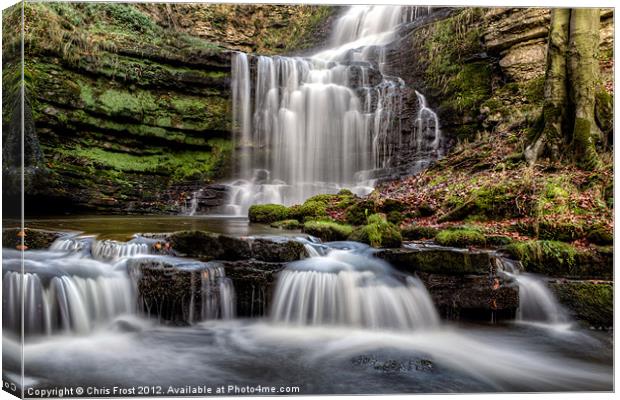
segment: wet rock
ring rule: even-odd
[[[427,288],[438,310],[443,317],[451,319],[462,319],[489,320],[493,318],[514,318],[519,304],[519,295],[518,286],[495,275],[464,275],[460,276],[454,275],[417,273]]]
[[[183,231],[171,234],[167,239],[171,244],[173,250],[178,253],[190,257],[198,258],[204,260],[212,260],[216,259],[223,260],[234,260],[247,258],[251,258],[250,244],[247,240],[203,231]]]
[[[298,260],[309,256],[303,244],[297,241],[284,238],[256,238],[251,241],[251,249],[252,257],[257,260],[271,262],[288,262]]]
[[[168,257],[145,257],[128,259],[127,264],[128,271],[137,288],[137,304],[140,311],[146,315],[171,325],[187,325],[200,320],[220,317],[225,313],[221,308],[226,300],[222,294],[222,286],[218,284],[221,279],[225,279],[223,270],[219,264],[205,263]]]
[[[420,246],[413,248],[385,249],[377,252],[376,256],[384,259],[392,264],[395,268],[408,273],[423,272],[435,274],[464,275],[467,274],[488,274],[490,266],[490,260],[489,253],[484,251],[474,251],[435,246]]]
[[[308,256],[307,252],[303,244],[297,241],[283,237],[236,237],[202,231],[183,231],[170,234],[166,238],[171,244],[172,249],[178,254],[203,260],[243,260],[252,258],[260,261],[275,262],[286,262],[298,260]]]
[[[285,268],[285,263],[274,263],[252,260],[244,260],[240,261],[226,261],[218,263],[223,266],[227,277],[231,279],[235,288],[237,315],[240,317],[261,317],[269,314],[269,310],[273,297],[273,293],[277,280],[278,273]]]
[[[27,249],[48,249],[53,242],[60,237],[64,233],[53,231],[26,228],[24,231],[24,244]],[[6,248],[17,248],[22,245],[22,232],[20,228],[9,228],[3,229],[2,236],[2,246]]]
[[[584,281],[562,280],[549,281],[549,286],[555,294],[560,302],[566,307],[574,318],[584,321],[591,326],[598,328],[613,328],[613,281]]]

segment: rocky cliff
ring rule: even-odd
[[[35,140],[31,146],[38,155],[36,173],[27,192],[27,212],[31,214],[67,212],[143,213],[180,212],[197,182],[208,183],[226,174],[231,153],[230,50],[271,52],[300,50],[314,45],[325,33],[325,23],[334,11],[331,7],[168,4],[27,3],[25,7],[25,76],[28,118]],[[4,143],[19,135],[19,123],[9,130],[14,114],[9,91],[5,91],[3,121]],[[20,62],[10,64],[6,58],[3,82],[17,86]],[[6,26],[19,27],[19,6],[3,13]],[[4,51],[18,50],[19,37],[6,30]]]
[[[413,88],[425,94],[431,107],[438,113],[442,130],[447,139],[446,146],[451,147],[458,141],[473,141],[482,132],[510,132],[524,135],[542,113],[543,89],[550,10],[541,8],[444,8],[435,10],[431,15],[417,20],[401,29],[401,38],[389,47],[386,73],[402,77],[409,88],[404,100],[405,109],[402,115],[403,134],[405,138],[412,133],[418,105]],[[611,97],[613,88],[613,11],[606,8],[601,14],[600,48],[599,53],[602,80]],[[403,174],[412,169],[412,155],[404,148],[396,165]]]

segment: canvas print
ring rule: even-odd
[[[437,7],[406,4],[387,5],[28,2],[3,9],[2,84],[3,203],[2,266],[3,390],[21,398],[174,396],[556,392],[613,392],[613,184],[614,10],[609,8]]]

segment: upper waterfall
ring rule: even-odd
[[[230,212],[243,215],[252,203],[294,204],[318,193],[334,193],[345,186],[360,195],[369,194],[380,171],[392,166],[399,146],[421,146],[420,141],[436,149],[440,144],[440,134],[437,116],[427,106],[423,95],[418,97],[420,111],[413,130],[417,138],[414,144],[401,138],[403,97],[407,87],[401,78],[384,74],[385,46],[395,40],[398,26],[430,11],[427,7],[410,13],[410,8],[397,6],[353,6],[336,21],[330,48],[309,57],[255,56],[235,52],[232,63],[233,122],[236,142],[237,180],[231,184]]]

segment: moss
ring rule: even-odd
[[[578,166],[585,170],[595,170],[600,164],[600,162],[594,146],[594,142],[592,138],[592,121],[584,118],[576,118],[575,120],[572,145],[575,158]]]
[[[502,235],[486,235],[485,237],[487,246],[488,245],[495,246],[505,246],[510,244],[514,241],[508,236]]]
[[[348,189],[341,189],[338,193],[339,197],[340,196],[352,197],[355,196],[353,192]]]
[[[388,222],[383,215],[377,214],[372,214],[367,219],[369,224],[356,228],[349,237],[349,240],[357,241],[368,244],[374,247],[381,248],[385,248],[400,247],[402,243],[402,237],[399,230],[395,225]]]
[[[613,284],[605,282],[560,282],[550,285],[561,303],[566,306],[577,319],[586,320],[591,326],[608,328],[613,326]]]
[[[314,218],[323,217],[327,216],[327,208],[326,203],[322,201],[312,200],[308,200],[301,205],[296,205],[290,208],[289,213],[290,218],[296,219],[301,222]]]
[[[439,231],[437,228],[427,226],[413,225],[409,225],[402,229],[401,233],[404,238],[410,240],[433,239]]]
[[[396,211],[397,212],[401,212],[405,210],[406,209],[406,205],[398,200],[387,198],[382,203],[380,208],[381,212],[388,214],[388,213]]]
[[[601,225],[595,225],[588,230],[587,235],[587,240],[592,243],[600,245],[613,245],[613,231],[605,226]]]
[[[557,240],[566,242],[570,242],[585,237],[585,231],[584,227],[581,223],[574,221],[566,221],[549,218],[546,218],[538,222],[538,238],[546,240]]]
[[[252,205],[249,209],[249,214],[248,214],[250,222],[259,223],[271,223],[287,219],[289,212],[288,208],[285,206],[277,204],[263,204],[261,205]]]
[[[376,205],[374,201],[370,200],[364,200],[354,204],[347,209],[345,215],[347,222],[353,225],[362,225],[366,224],[368,216],[372,215],[376,210]]]
[[[521,261],[526,271],[551,275],[570,275],[572,269],[576,264],[577,251],[573,246],[559,241],[537,240],[529,240],[531,241],[516,242],[509,245],[504,248],[511,256],[520,261]]]
[[[486,244],[485,236],[477,229],[469,228],[451,228],[449,229],[445,229],[438,232],[434,239],[439,245],[453,247],[483,246]]]
[[[323,241],[333,241],[346,240],[351,234],[353,230],[351,226],[328,221],[309,221],[304,223],[303,228],[303,232],[319,238]]]
[[[393,224],[398,225],[403,221],[404,217],[401,211],[392,211],[387,214],[387,221]]]
[[[288,220],[283,220],[271,223],[270,226],[276,228],[287,230],[294,230],[299,229],[301,228],[301,224],[297,220],[293,219],[286,219]]]

